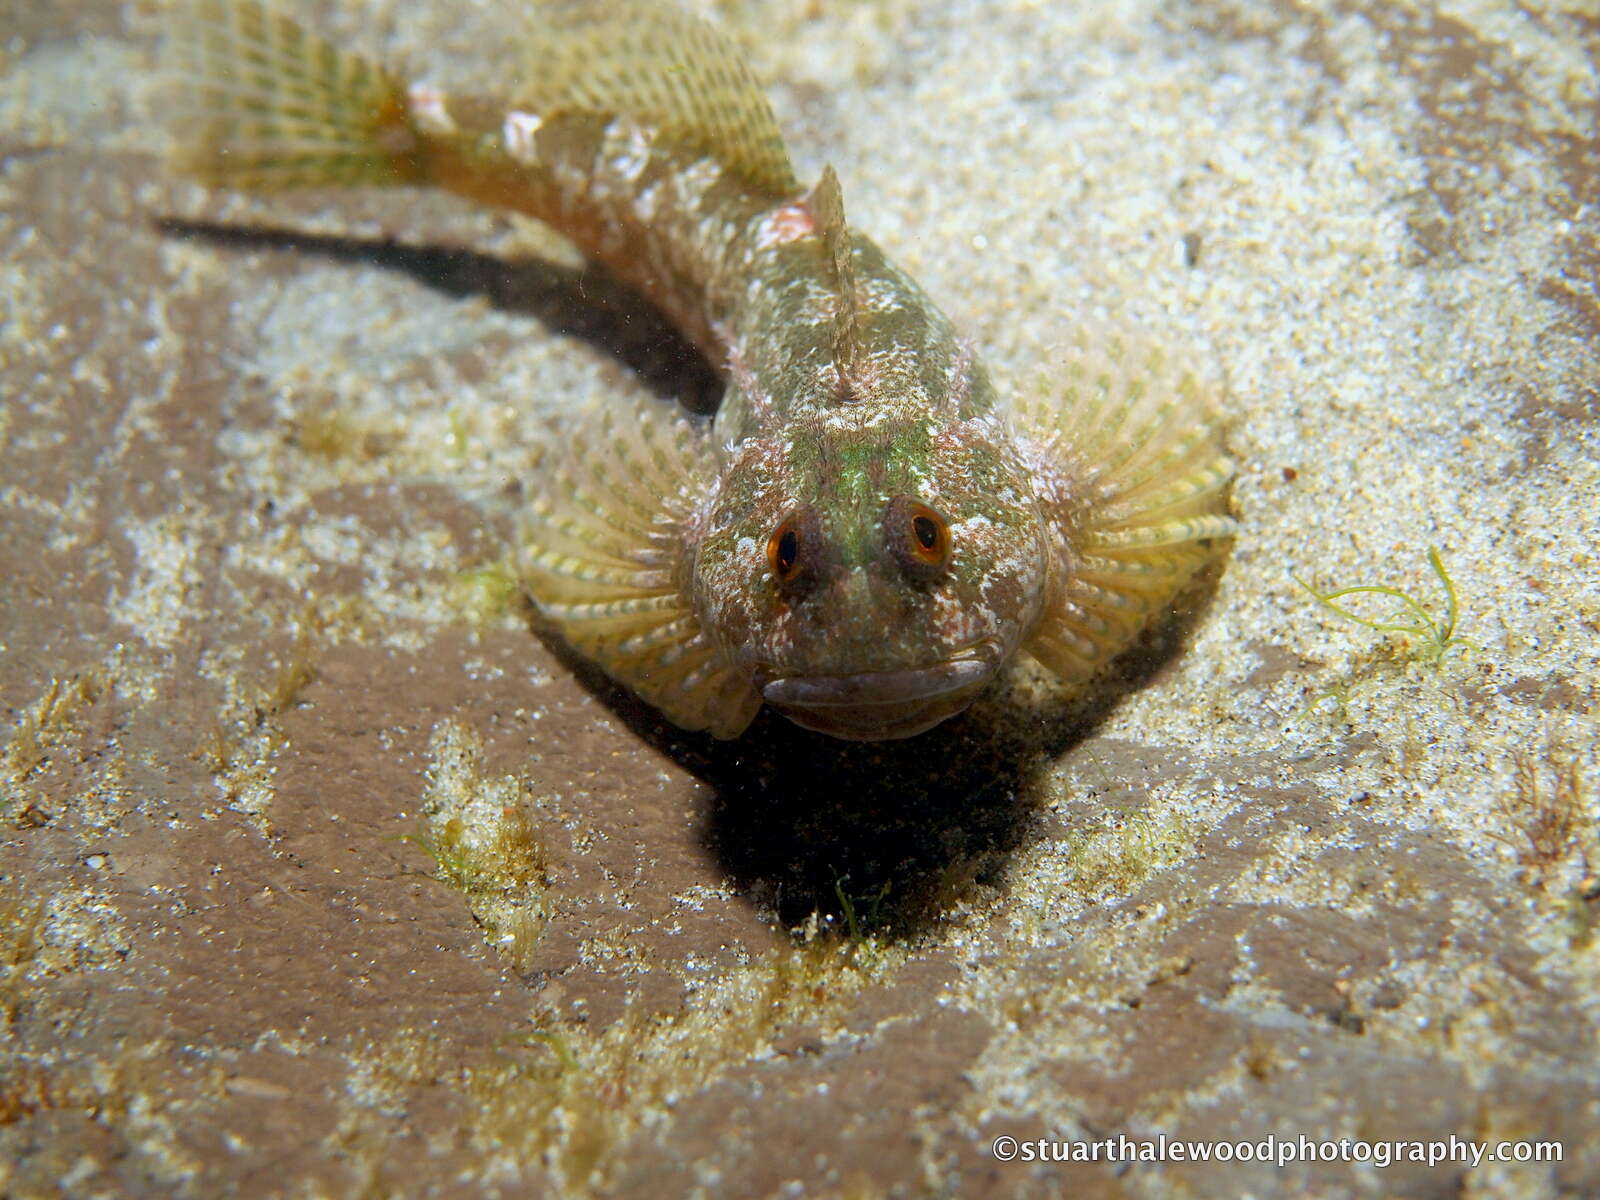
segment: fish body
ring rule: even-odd
[[[871,240],[848,225],[833,169],[807,188],[796,178],[768,103],[728,39],[708,24],[661,4],[535,6],[524,38],[527,81],[499,96],[450,96],[341,51],[251,0],[195,0],[172,37],[183,170],[213,184],[260,189],[334,183],[433,186],[542,219],[657,303],[727,376],[727,390],[710,428],[654,404],[603,404],[589,411],[534,492],[522,535],[520,570],[538,611],[566,640],[683,727],[737,737],[765,702],[804,726],[854,740],[911,736],[960,711],[1021,652],[1073,683],[1085,682],[1159,614],[1234,528],[1223,507],[1232,467],[1219,450],[1208,396],[1180,367],[1111,339],[1074,346],[1049,394],[1004,398],[946,316]]]

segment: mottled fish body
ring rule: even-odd
[[[1219,450],[1205,392],[1179,367],[1112,341],[1074,346],[1050,395],[1000,399],[977,357],[918,286],[847,222],[833,169],[808,189],[797,181],[768,103],[732,44],[712,26],[664,5],[626,3],[535,7],[526,39],[527,82],[499,96],[447,95],[339,50],[251,0],[194,0],[172,37],[182,169],[211,184],[257,189],[336,184],[433,186],[544,220],[657,303],[727,375],[727,392],[710,429],[651,403],[597,405],[536,487],[519,552],[523,577],[538,611],[570,643],[683,727],[736,737],[766,701],[800,724],[845,738],[915,735],[963,708],[1021,651],[1073,684],[1085,681],[1136,637],[1234,529],[1223,508],[1231,467]]]

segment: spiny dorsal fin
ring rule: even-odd
[[[516,93],[515,101],[546,118],[564,112],[583,112],[627,118],[714,158],[757,191],[777,196],[793,193],[799,187],[769,103],[732,38],[706,22],[669,4],[627,0],[598,5],[569,3],[537,6],[532,9],[527,48],[527,83]]]
[[[855,361],[860,345],[858,334],[858,294],[854,272],[849,234],[845,217],[841,186],[835,170],[829,164],[805,201],[816,224],[817,235],[821,238],[832,266],[834,281],[840,305],[835,324],[834,358],[839,370],[847,373]]]
[[[854,291],[854,283],[841,186],[834,168],[828,164],[808,197],[808,206],[816,223],[817,234],[827,247],[841,290]]]

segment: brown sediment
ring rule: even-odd
[[[538,447],[584,397],[665,389],[629,308],[584,309],[585,277],[517,264],[518,239],[496,220],[409,197],[207,202],[157,181],[152,134],[121,87],[144,53],[120,6],[31,7],[0,89],[0,144],[35,136],[47,108],[73,137],[0,166],[0,523],[0,739],[10,751],[31,719],[43,752],[0,799],[0,1192],[188,1195],[550,1188],[588,1173],[602,1195],[685,1192],[715,1169],[726,1192],[773,1193],[797,1176],[811,1192],[1427,1193],[1481,1184],[1454,1168],[1392,1167],[1377,1181],[1342,1164],[1020,1168],[989,1155],[993,1136],[1551,1137],[1566,1146],[1560,1167],[1505,1166],[1492,1185],[1517,1194],[1598,1189],[1593,851],[1557,807],[1533,879],[1516,754],[1525,751],[1547,802],[1570,755],[1594,781],[1594,528],[1592,340],[1542,278],[1583,291],[1582,153],[1529,127],[1539,111],[1590,121],[1594,96],[1560,51],[1596,31],[1555,9],[1465,5],[1446,55],[1433,22],[1369,5],[1239,10],[1250,29],[1178,30],[1137,10],[999,5],[979,26],[957,5],[886,3],[865,14],[741,7],[786,105],[821,92],[847,119],[825,133],[857,209],[1018,379],[1085,304],[1201,330],[1225,368],[1245,534],[1207,612],[1144,646],[1096,712],[1016,727],[997,703],[935,741],[833,752],[771,720],[729,751],[678,733],[592,677],[574,678],[507,608],[467,603],[455,581],[498,560]],[[493,886],[538,891],[538,936],[504,954],[411,836],[443,777],[483,805],[515,797],[511,839],[539,861]],[[1317,609],[1287,575],[1428,589],[1423,550],[1437,542],[1452,568],[1474,653],[1440,671]],[[466,35],[456,5],[342,9],[339,28],[383,28],[413,60]],[[179,214],[348,237],[347,253],[183,237],[151,220]],[[298,440],[315,412],[383,433],[368,453]],[[313,673],[261,711],[314,605]],[[1020,90],[977,93],[969,62],[1006,54]],[[1432,235],[1414,217],[1435,174],[1460,215]],[[479,256],[400,265],[394,238]],[[441,730],[481,740],[481,754],[451,775]],[[1475,108],[1448,110],[1449,64],[1464,71]],[[1185,266],[1181,237],[1195,229],[1206,253]]]

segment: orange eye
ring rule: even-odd
[[[929,583],[936,582],[943,577],[948,566],[951,552],[950,529],[945,517],[928,505],[907,496],[899,496],[892,499],[884,515],[884,528],[887,547],[903,571],[911,578]]]
[[[767,553],[770,566],[774,574],[780,582],[792,582],[800,572],[801,537],[796,520],[791,518],[782,523],[772,534],[768,542]]]

